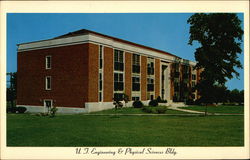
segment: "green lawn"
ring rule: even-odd
[[[207,106],[207,112],[210,113],[223,113],[238,114],[244,114],[244,106]],[[205,112],[203,111],[205,111],[205,106],[191,106],[189,107],[180,107],[180,108],[192,110]]]
[[[141,108],[125,107],[121,108],[116,109],[118,110],[112,109],[110,109],[96,112],[92,112],[89,114],[148,114],[150,113],[143,112]],[[174,110],[170,109],[167,109],[166,113],[164,114],[190,114],[190,113],[179,111]]]
[[[243,116],[209,116],[205,117],[196,115],[192,116],[187,116],[183,115],[179,116],[107,116],[84,115],[82,114],[72,115],[59,115],[54,118],[43,117],[27,114],[7,114],[7,145],[10,146],[244,146],[244,129]]]

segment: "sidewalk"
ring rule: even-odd
[[[176,107],[169,107],[169,109],[180,111],[191,113],[204,114],[206,113],[198,111],[191,110],[183,109]]]

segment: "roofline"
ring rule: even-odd
[[[85,29],[83,30],[86,31],[88,33],[96,34],[97,35],[112,39],[116,41],[118,41],[132,45],[138,46],[143,48],[159,52],[172,56],[179,58],[182,58],[175,55],[165,51],[157,49],[143,45],[136,43],[126,40],[114,37],[100,33],[93,31]]]
[[[84,31],[85,33],[77,35],[71,35],[63,37],[64,35],[49,39],[43,40],[34,41],[30,42],[22,43],[17,44],[17,46],[24,44],[36,43],[37,42],[47,41],[55,39],[61,39],[70,37],[74,37],[89,34],[87,33],[98,35],[106,38],[113,39],[115,41],[117,41],[132,45],[140,47],[154,51],[162,53],[168,55],[178,58],[182,58],[171,53],[161,50],[150,47],[136,43],[129,41],[114,37],[100,33],[93,31],[84,29]],[[74,32],[70,32],[67,34],[72,33]]]

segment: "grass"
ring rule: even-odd
[[[122,108],[118,108],[117,110],[113,109],[110,109],[96,112],[92,112],[89,114],[150,114],[143,111],[142,110],[141,108],[125,107]],[[165,114],[191,114],[187,112],[185,112],[169,109],[168,108]]]
[[[210,113],[221,113],[236,114],[244,114],[244,106],[207,106],[207,112]],[[189,107],[179,107],[181,108],[191,110],[200,111],[205,112],[205,106],[191,106]]]
[[[117,116],[90,116],[81,114],[75,115],[59,115],[53,118],[43,117],[27,114],[7,114],[7,146],[244,146],[244,129],[243,116],[209,116],[205,117],[196,115],[192,116]]]

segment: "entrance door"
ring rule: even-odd
[[[44,100],[44,113],[47,112],[49,113],[52,106],[52,100]]]

